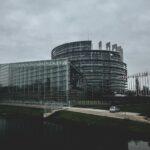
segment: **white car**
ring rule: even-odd
[[[109,110],[111,112],[119,112],[121,110],[116,106],[111,106]]]

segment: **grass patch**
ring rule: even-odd
[[[57,112],[48,118],[49,121],[54,121],[58,123],[64,124],[68,126],[74,126],[78,127],[79,126],[86,127],[90,127],[95,128],[102,131],[116,132],[121,131],[128,133],[130,135],[142,136],[145,137],[150,138],[150,124],[142,123],[134,121],[118,119],[114,118],[110,118],[101,116],[97,116],[93,115],[80,113],[67,111],[60,111],[58,112]]]
[[[121,111],[132,112],[136,112],[141,114],[142,115],[150,117],[150,104],[134,104],[130,105],[124,105],[120,106]]]

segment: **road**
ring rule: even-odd
[[[148,123],[150,124],[150,120],[146,120],[144,116],[140,116],[139,113],[123,112],[118,112],[112,113],[107,110],[96,109],[88,108],[80,108],[74,107],[70,107],[66,109],[67,111],[78,112],[86,114],[90,114],[100,116],[104,116],[113,118],[126,119],[132,120],[135,121],[143,122]]]

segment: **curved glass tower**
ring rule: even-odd
[[[122,94],[120,93],[124,93],[126,86],[127,81],[126,79],[127,73],[127,69],[126,65],[123,61],[123,50],[121,46],[117,46],[117,44],[112,45],[112,48],[110,42],[106,43],[106,49],[102,49],[102,43],[100,40],[99,45],[99,49],[93,49],[92,46],[92,41],[78,41],[76,42],[67,43],[56,47],[52,50],[52,59],[68,58],[71,63],[75,65],[80,71],[84,76],[86,78],[88,90],[88,94],[91,92],[94,96],[96,95],[99,97],[98,95],[111,95],[117,93]]]

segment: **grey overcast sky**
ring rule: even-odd
[[[124,48],[124,59],[128,66],[128,73],[130,74],[145,71],[150,71],[150,0],[0,0],[0,63],[14,62],[34,60],[50,59],[50,55],[51,49],[58,45],[66,42],[89,39],[96,43],[101,40],[104,42],[111,41],[111,43],[117,43]]]

